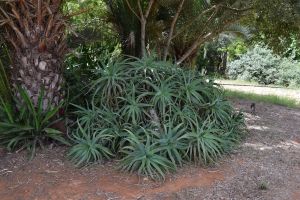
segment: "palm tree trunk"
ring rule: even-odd
[[[62,88],[64,81],[62,74],[62,61],[59,55],[49,52],[39,52],[36,47],[28,48],[25,52],[14,52],[14,60],[12,66],[11,81],[14,88],[21,87],[27,91],[33,102],[36,107],[38,100],[42,90],[44,90],[43,105],[44,110],[49,106],[47,105],[58,106],[63,99],[64,94]]]
[[[51,0],[47,1],[41,0],[37,0],[15,1],[5,0],[5,6],[0,9],[0,20],[2,20],[6,35],[6,39],[11,45],[11,53],[13,56],[13,62],[11,66],[11,80],[13,88],[21,87],[27,91],[36,107],[41,90],[44,90],[43,107],[45,110],[49,105],[56,106],[63,100],[64,95],[62,87],[64,83],[62,72],[63,59],[66,51],[65,34],[65,26],[66,28],[65,18],[61,13],[62,0]],[[19,95],[16,89],[16,96]]]

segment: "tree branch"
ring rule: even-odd
[[[212,35],[212,33],[211,32],[207,34],[204,37],[203,34],[204,34],[206,29],[207,29],[208,25],[216,14],[218,13],[219,7],[216,7],[218,8],[214,11],[205,24],[204,28],[202,32],[198,38],[196,40],[185,54],[181,57],[177,63],[177,65],[179,65],[191,55],[203,42],[204,41]]]
[[[152,7],[156,0],[151,0],[149,3],[149,5],[147,9],[145,15],[146,20],[147,19],[150,13]]]
[[[244,9],[235,8],[223,5],[219,5],[220,7],[230,10],[238,12],[243,12],[253,9],[253,7],[243,8]]]
[[[181,2],[179,6],[178,7],[177,11],[171,24],[170,31],[168,37],[167,43],[164,50],[163,59],[165,62],[167,59],[168,53],[171,42],[175,27],[176,23],[181,12],[184,4],[185,2],[185,0],[181,0]]]
[[[171,38],[173,39],[175,38],[182,33],[189,27],[200,17],[208,13],[217,8],[217,6],[216,5],[204,11],[197,16],[182,28]]]
[[[140,0],[138,0],[138,7],[141,19],[141,20],[145,19],[142,7],[141,8]]]
[[[142,57],[146,56],[146,28],[147,20],[149,16],[151,10],[156,0],[150,0],[150,1],[145,14],[144,15],[143,10],[140,3],[140,0],[138,0],[138,6],[141,17],[140,19],[141,27],[141,55]]]
[[[238,19],[234,19],[228,21],[223,25],[221,29],[214,31],[216,32],[211,32],[207,34],[203,37],[203,34],[200,35],[197,39],[191,46],[187,52],[177,61],[177,65],[179,65],[187,59],[203,42],[207,41],[213,37],[217,36],[218,35],[222,32],[223,32],[223,28],[227,26],[228,24],[232,23]],[[240,12],[244,12],[249,10],[253,8],[252,7],[243,9],[239,9],[226,6],[220,4],[215,7],[215,9],[216,9],[212,15],[209,18],[205,24],[205,26],[202,32],[202,34],[206,30],[208,25],[215,15],[216,15],[220,8],[225,8],[233,11]],[[213,7],[205,11],[210,11]],[[177,33],[176,37],[178,35]],[[202,12],[201,15],[203,14]]]
[[[136,13],[128,1],[129,0],[125,0],[127,4],[127,5],[133,14],[141,21],[141,17]]]
[[[190,48],[176,63],[178,65],[182,64],[182,62],[184,62],[199,46],[205,42],[218,35],[223,32],[224,27],[228,26],[229,24],[233,23],[238,20],[237,19],[233,19],[226,22],[224,26],[218,30],[217,30],[213,33],[211,32],[207,34],[202,38],[202,36],[201,35],[198,39],[200,40],[196,40]]]

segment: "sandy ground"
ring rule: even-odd
[[[188,200],[192,199],[199,200],[203,199],[216,200],[223,199],[242,200],[247,199],[252,200],[256,199],[269,200],[300,200],[300,110],[290,109],[284,107],[260,103],[256,104],[257,116],[249,114],[250,102],[233,100],[234,105],[245,112],[249,133],[238,149],[231,154],[224,156],[216,166],[208,168],[197,166],[185,166],[175,174],[170,174],[164,183],[154,182],[146,178],[142,178],[117,171],[114,162],[105,163],[101,165],[96,165],[81,169],[76,169],[65,157],[65,148],[59,147],[39,152],[34,160],[28,161],[25,153],[11,154],[2,154],[0,158],[0,200],[7,200],[121,200],[142,199],[146,200],[177,199]]]

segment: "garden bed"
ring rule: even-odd
[[[32,161],[28,161],[26,152],[0,155],[0,192],[1,200],[32,199],[44,200],[59,199],[85,200],[102,199],[196,199],[279,199],[289,199],[296,200],[300,199],[300,132],[300,110],[287,108],[279,106],[257,103],[256,108],[257,112],[256,116],[249,114],[251,101],[234,101],[236,108],[245,110],[249,134],[238,150],[237,148],[231,156],[226,156],[218,162],[217,166],[205,167],[189,165],[180,169],[174,174],[168,174],[164,182],[155,182],[147,178],[139,177],[133,174],[123,173],[115,169],[115,162],[109,162],[78,169],[65,158],[67,148],[59,147],[39,151],[37,155]]]

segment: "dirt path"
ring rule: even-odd
[[[216,167],[204,169],[200,167],[186,166],[175,174],[169,175],[165,183],[156,183],[146,179],[140,179],[136,176],[119,172],[114,169],[115,163],[107,163],[82,169],[75,169],[64,157],[66,149],[62,148],[40,152],[33,161],[27,162],[25,153],[3,155],[0,159],[0,200],[96,200],[107,199],[113,200],[122,199],[126,200],[137,199],[153,200],[168,199],[196,200],[207,199],[211,200],[226,199],[232,199],[241,200],[245,199],[282,200],[300,200],[300,110],[294,110],[278,106],[257,103],[257,116],[248,115],[250,102],[242,101],[235,101],[236,108],[244,109],[247,120],[247,124],[250,132],[247,138],[234,153],[223,158]]]
[[[196,189],[192,190],[188,189],[181,193],[182,199],[184,199],[184,195],[188,199],[233,199],[238,200],[245,199],[254,200],[252,199],[273,200],[300,200],[300,110],[294,110],[279,106],[257,103],[258,116],[253,116],[248,113],[251,102],[243,101],[235,101],[236,107],[245,111],[247,119],[247,124],[250,132],[247,138],[239,148],[217,168],[222,171],[224,166],[229,166],[229,173],[226,173],[224,181],[219,181],[207,190],[205,189]]]

